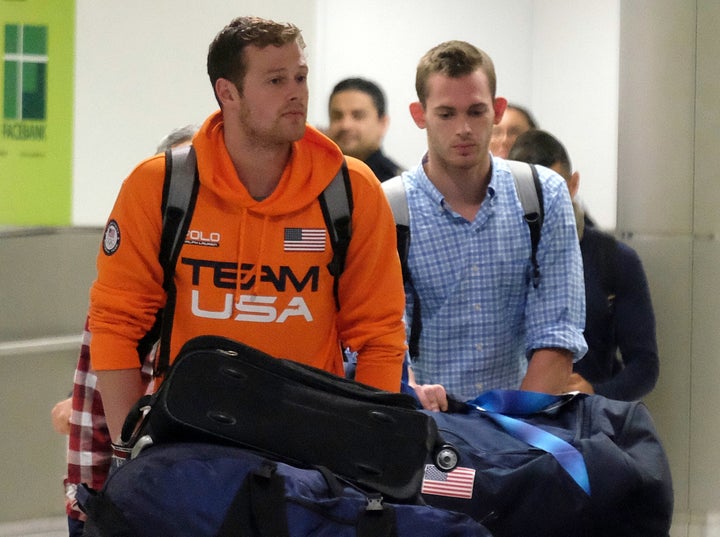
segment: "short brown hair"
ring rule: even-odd
[[[458,78],[470,74],[479,68],[486,74],[490,87],[492,99],[496,96],[496,75],[492,59],[483,51],[464,41],[453,40],[444,42],[432,48],[421,58],[416,71],[416,90],[419,101],[424,107],[427,99],[427,82],[430,75],[437,73],[453,78]]]
[[[218,78],[224,78],[233,82],[242,93],[242,84],[247,68],[244,52],[247,46],[252,45],[261,48],[271,45],[279,47],[296,41],[302,48],[306,47],[299,28],[291,23],[279,23],[257,17],[238,17],[233,20],[218,33],[209,47],[207,62],[207,69],[213,89]]]

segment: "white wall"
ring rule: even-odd
[[[228,0],[200,2],[192,0],[125,0],[118,2],[107,0],[77,0],[74,150],[73,225],[104,225],[122,181],[141,159],[152,154],[161,138],[174,128],[190,123],[201,123],[217,106],[206,71],[206,57],[209,44],[220,29],[238,15],[257,15],[280,21],[291,21],[303,29],[311,46],[314,29],[314,0],[245,0],[241,3]]]
[[[535,0],[532,28],[532,71],[530,104],[541,126],[555,135],[565,144],[575,167],[580,173],[580,195],[592,216],[603,227],[614,228],[616,219],[617,177],[618,101],[620,13],[619,0],[594,2],[571,0]]]
[[[384,144],[388,154],[405,167],[416,166],[426,149],[425,133],[415,126],[408,111],[409,103],[418,99],[415,92],[415,69],[420,58],[428,49],[445,40],[456,39],[466,40],[487,51],[494,60],[501,88],[517,88],[517,98],[529,104],[530,72],[531,0],[520,0],[502,3],[490,0],[447,0],[441,4],[434,0],[416,0],[411,4],[403,1],[369,0],[360,3],[352,0],[318,0],[317,38],[324,62],[314,62],[311,66],[317,73],[311,96],[315,123],[327,126],[327,101],[332,88],[340,79],[350,76],[363,76],[375,80],[386,92],[391,125]],[[518,42],[507,24],[494,24],[498,21],[513,21],[525,37]]]
[[[103,225],[122,180],[137,162],[152,152],[160,138],[175,126],[203,120],[216,106],[205,70],[206,49],[216,32],[236,15],[253,14],[294,23],[301,27],[308,46],[311,92],[309,121],[319,126],[327,124],[326,100],[333,85],[344,76],[359,75],[376,79],[387,92],[391,125],[384,148],[405,167],[416,166],[425,148],[424,133],[412,124],[407,109],[414,96],[414,69],[422,53],[446,39],[465,39],[486,50],[495,59],[500,94],[532,108],[540,123],[563,140],[582,175],[581,195],[595,218],[605,227],[615,227],[615,212],[618,25],[619,0],[515,0],[506,3],[493,0],[363,0],[260,0],[195,2],[191,0],[127,0],[119,3],[106,0],[77,0],[77,28],[73,223],[77,225]]]

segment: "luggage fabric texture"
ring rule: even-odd
[[[178,443],[150,447],[110,475],[103,490],[82,498],[81,503],[88,514],[85,530],[86,537],[203,537],[207,536],[286,537],[492,537],[487,529],[467,515],[419,504],[394,504],[384,501],[379,494],[369,494],[318,470],[299,468],[270,460],[257,453],[237,447],[198,443]]]
[[[189,341],[182,349],[159,390],[151,396],[141,399],[127,418],[123,431],[123,442],[136,453],[147,444],[189,441],[213,442],[240,446],[262,451],[270,457],[297,466],[324,466],[334,473],[395,500],[404,501],[418,498],[425,465],[430,455],[441,446],[435,423],[429,416],[417,411],[415,399],[411,395],[381,391],[290,360],[275,358],[241,343],[221,337],[202,336]]]
[[[669,535],[673,506],[673,491],[668,461],[647,408],[643,403],[616,401],[597,396],[578,395],[558,399],[558,404],[527,416],[517,415],[511,416],[552,434],[573,451],[580,452],[589,481],[588,494],[550,452],[530,446],[528,442],[512,435],[488,412],[463,404],[457,413],[431,413],[443,437],[460,451],[459,466],[449,474],[441,474],[429,465],[423,485],[423,498],[428,504],[469,514],[482,523],[497,537],[524,536],[542,537],[572,535],[612,537],[660,537]]]

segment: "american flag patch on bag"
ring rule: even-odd
[[[435,465],[429,464],[425,466],[424,477],[421,490],[421,494],[430,494],[442,496],[471,499],[473,495],[473,486],[476,469],[459,467],[449,472],[440,471]]]

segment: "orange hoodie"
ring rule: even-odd
[[[318,198],[340,168],[343,155],[331,141],[308,125],[304,137],[293,145],[292,156],[274,193],[263,201],[254,201],[240,181],[225,147],[221,112],[211,115],[193,140],[198,159],[200,187],[190,227],[175,269],[177,296],[170,350],[171,360],[187,340],[198,335],[216,334],[239,340],[275,356],[285,357],[342,375],[342,347],[358,352],[357,381],[397,392],[406,343],[403,323],[404,295],[393,218],[378,182],[364,163],[348,157],[353,196],[352,236],[338,292],[341,309],[337,311],[333,291],[333,279],[326,267],[333,255]],[[98,275],[90,293],[91,357],[95,370],[139,368],[137,344],[152,326],[156,312],[166,301],[158,255],[161,226],[161,204],[165,165],[163,154],[144,160],[124,182],[110,216],[97,261]]]

